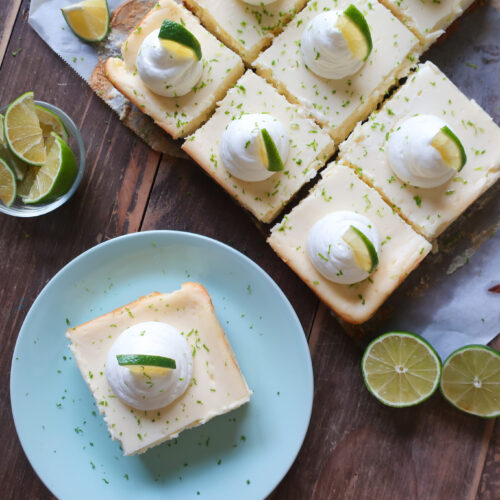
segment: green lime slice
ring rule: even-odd
[[[13,204],[16,197],[17,189],[16,182],[16,178],[14,173],[7,163],[2,159],[0,159],[0,200],[5,206],[9,207]]]
[[[4,137],[4,116],[0,113],[0,158],[6,161],[6,162],[11,168],[14,172],[16,176],[17,180],[21,180],[25,177],[28,167],[25,163],[18,159],[10,150]]]
[[[467,413],[477,416],[491,418],[500,416],[500,353],[484,345],[469,345],[453,352],[444,362],[440,389],[443,395],[453,406]]]
[[[169,20],[164,20],[159,32],[159,38],[163,40],[169,40],[188,48],[192,51],[198,60],[201,60],[202,56],[202,51],[200,43],[197,39],[189,30],[179,23]]]
[[[52,201],[66,193],[71,187],[77,175],[77,165],[75,157],[68,145],[55,133],[52,131],[46,142],[47,150],[47,161],[38,169],[33,183],[27,196],[23,197],[23,202],[27,204],[33,204]]]
[[[4,137],[11,152],[19,159],[31,165],[40,166],[46,161],[46,153],[42,130],[36,113],[33,92],[27,92],[18,98],[8,106],[4,119]]]
[[[379,337],[370,343],[365,352],[362,361],[362,370],[364,381],[369,391],[382,403],[394,407],[404,407],[416,405],[428,398],[435,392],[439,384],[441,373],[441,362],[439,356],[429,343],[420,336],[407,332],[390,332]]]
[[[35,104],[35,109],[39,120],[43,135],[45,139],[49,136],[51,132],[54,132],[62,138],[66,142],[68,142],[69,134],[65,126],[59,116],[50,110],[40,105]]]
[[[353,251],[356,261],[360,268],[369,273],[372,273],[378,265],[379,261],[378,255],[376,250],[370,239],[361,231],[352,224],[344,234],[342,238],[350,247]]]
[[[351,4],[347,8],[339,18],[337,26],[341,31],[351,51],[356,58],[363,61],[366,61],[372,51],[373,45],[369,26],[364,16],[358,8]]]
[[[137,375],[146,375],[147,377],[158,376],[163,376],[171,370],[176,368],[176,362],[174,359],[166,357],[154,355],[131,354],[129,355],[117,355],[116,357],[119,365],[127,367],[133,373]]]
[[[97,42],[102,40],[107,36],[109,29],[110,15],[108,6],[106,0],[85,0],[68,6],[61,9],[63,15],[66,22],[75,35],[87,42]]]
[[[263,142],[266,154],[267,162],[264,163],[268,171],[276,172],[284,170],[284,164],[277,147],[274,141],[271,136],[268,132],[264,127],[261,131],[261,135]]]
[[[441,129],[434,137],[431,142],[431,144],[441,155],[445,163],[450,167],[454,169],[458,172],[460,172],[464,166],[467,160],[465,150],[461,142],[453,131],[449,127],[445,125]]]

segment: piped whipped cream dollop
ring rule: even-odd
[[[143,322],[126,329],[115,341],[108,353],[105,371],[108,382],[114,394],[124,403],[136,409],[143,410],[159,409],[168,405],[184,393],[192,380],[192,353],[189,344],[177,329],[168,324],[160,322]],[[134,354],[162,356],[171,358],[176,361],[176,368],[169,370],[164,374],[150,375],[146,372],[142,373],[134,373],[126,366],[119,365],[116,356],[122,354]]]
[[[447,123],[437,116],[422,114],[409,118],[401,123],[390,136],[386,149],[390,166],[398,178],[404,182],[413,186],[423,188],[431,188],[441,185],[449,180],[457,171],[446,164],[441,154],[431,143],[436,135]]]
[[[162,40],[158,37],[160,29],[157,29],[148,34],[141,44],[136,61],[136,66],[138,73],[144,84],[156,94],[167,97],[182,96],[190,92],[199,81],[203,72],[203,65],[202,61],[193,56],[190,50],[168,40]]]
[[[359,282],[367,278],[370,274],[359,267],[352,249],[343,239],[344,234],[348,231],[351,225],[361,231],[371,242],[378,254],[380,250],[380,242],[378,232],[374,224],[365,216],[349,211],[336,211],[325,216],[314,224],[309,232],[307,240],[307,250],[309,258],[318,272],[328,280],[340,284],[351,284]]]
[[[363,66],[364,61],[356,58],[349,47],[347,42],[343,34],[337,25],[339,17],[344,14],[340,11],[331,11],[323,12],[314,17],[306,27],[302,35],[301,50],[304,61],[308,68],[314,73],[324,78],[331,79],[342,79],[357,72]]]
[[[276,146],[283,163],[286,162],[289,152],[289,137],[286,130],[280,121],[268,114],[244,114],[238,119],[231,122],[222,134],[220,145],[220,157],[225,168],[235,177],[244,181],[253,182],[262,181],[272,176],[275,172],[269,171],[265,165],[266,153],[261,136],[261,130],[266,129]]]

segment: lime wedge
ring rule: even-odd
[[[186,48],[195,56],[197,60],[201,60],[202,54],[201,45],[197,39],[189,30],[179,23],[169,20],[164,20],[159,32],[159,38],[163,41],[170,41]],[[180,52],[180,48],[174,49],[176,52]],[[173,45],[168,47],[172,49]]]
[[[486,346],[480,345],[469,345],[455,351],[444,361],[441,385],[441,391],[443,395],[452,405],[465,412],[482,417],[500,417],[500,353]]]
[[[46,159],[46,154],[42,131],[39,122],[36,112],[33,97],[33,92],[27,92],[21,96],[8,106],[4,119],[4,137],[11,152],[21,160],[32,165],[42,165]]]
[[[0,200],[5,206],[10,207],[13,203],[16,197],[16,178],[14,173],[7,163],[2,159],[0,159]]]
[[[29,166],[24,178],[17,183],[17,195],[23,199],[29,196],[32,187],[35,181],[37,175],[40,169],[40,167]]]
[[[267,170],[273,172],[282,171],[284,167],[283,161],[276,145],[270,134],[268,133],[267,129],[263,128],[259,137],[260,155],[263,163]]]
[[[170,370],[176,368],[176,362],[174,359],[166,357],[154,355],[145,355],[136,354],[132,355],[117,355],[117,360],[119,365],[128,367],[132,373],[139,375],[143,374],[149,376],[157,375],[164,376]]]
[[[445,126],[433,137],[431,144],[441,155],[445,164],[459,172],[461,171],[467,160],[466,154],[463,146],[461,142],[452,130],[449,127]]]
[[[372,50],[373,46],[370,30],[367,21],[363,15],[355,6],[351,4],[338,19],[337,26],[342,33],[353,55],[359,60],[366,61]]]
[[[68,6],[61,9],[63,15],[66,22],[75,35],[87,42],[95,42],[103,40],[108,35],[110,16],[108,6],[106,0],[85,0]]]
[[[53,112],[47,109],[40,105],[35,104],[35,109],[39,120],[43,135],[45,139],[49,136],[51,132],[54,132],[62,138],[66,142],[68,141],[69,137],[68,131],[60,118]]]
[[[22,180],[24,177],[28,168],[26,164],[17,158],[10,150],[5,140],[4,135],[4,116],[0,114],[0,158],[5,160],[14,172],[16,176],[17,180]]]
[[[373,272],[377,266],[379,261],[377,251],[369,238],[364,233],[354,226],[352,224],[344,234],[342,238],[350,247],[353,251],[356,261],[360,268],[369,273]]]
[[[414,334],[406,332],[390,332],[379,337],[370,343],[365,352],[362,361],[362,371],[364,380],[368,389],[379,401],[389,406],[400,407],[413,406],[430,397],[438,387],[441,373],[441,363],[438,355],[429,343],[422,338]]]
[[[44,202],[50,202],[66,193],[71,187],[77,175],[77,165],[75,157],[68,145],[56,134],[52,132],[46,141],[47,151],[47,161],[39,168],[34,181],[27,196],[23,197],[24,203],[33,204]]]

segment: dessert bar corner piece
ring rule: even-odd
[[[379,3],[366,0],[318,0],[309,2],[303,10],[292,20],[281,34],[275,38],[271,46],[260,55],[253,63],[258,73],[272,83],[293,102],[300,104],[334,139],[337,144],[346,138],[358,121],[365,119],[399,78],[403,77],[416,62],[422,49],[420,42],[392,13]],[[322,12],[334,9],[344,11],[352,2],[363,14],[369,26],[373,43],[373,50],[359,71],[353,75],[338,80],[321,78],[307,68],[304,62],[301,51],[301,41],[304,31],[312,19]]]
[[[334,143],[328,134],[323,131],[311,120],[303,117],[296,105],[291,104],[269,84],[249,69],[218,105],[217,110],[208,122],[187,139],[182,147],[194,160],[232,196],[258,219],[264,222],[271,222],[288,202],[305,183],[312,179],[333,153]],[[283,170],[276,173],[266,180],[257,182],[245,182],[231,175],[225,168],[220,156],[220,143],[223,132],[233,120],[250,113],[266,113],[279,120],[285,128],[290,140],[289,154]]]
[[[409,76],[406,82],[378,111],[373,113],[365,123],[359,124],[347,140],[340,145],[340,160],[350,164],[363,179],[378,190],[390,205],[419,232],[430,240],[437,237],[483,193],[497,181],[500,176],[500,129],[483,109],[474,101],[468,99],[431,61],[417,66],[417,71]],[[387,154],[387,145],[393,133],[407,118],[423,114],[435,115],[444,120],[460,140],[465,150],[467,160],[462,169],[442,185],[432,188],[419,188],[408,185],[397,177],[390,166]]]
[[[317,184],[306,198],[277,224],[273,228],[268,242],[282,260],[290,266],[327,306],[348,323],[360,324],[370,319],[389,296],[430,251],[431,245],[407,224],[385,203],[377,192],[362,181],[349,167],[336,163],[331,163],[323,172],[321,181]],[[367,217],[376,227],[381,243],[378,266],[368,279],[352,285],[338,284],[328,280],[319,273],[309,258],[307,250],[307,238],[310,230],[314,224],[327,215],[337,211],[352,211]]]
[[[205,29],[191,12],[173,0],[159,0],[138,26],[128,37],[122,45],[122,59],[115,57],[109,58],[106,63],[106,76],[116,88],[158,125],[174,138],[184,137],[192,132],[208,119],[217,102],[243,73],[244,67],[240,57],[224,45]],[[146,86],[137,73],[136,60],[141,44],[148,34],[160,27],[165,18],[185,25],[187,29],[193,33],[200,43],[202,51],[203,72],[200,80],[188,94],[178,97],[164,97],[153,92]]]
[[[70,347],[82,375],[94,396],[98,409],[104,416],[111,438],[120,441],[125,456],[140,453],[165,441],[176,437],[183,430],[203,424],[214,417],[233,410],[249,401],[251,393],[241,372],[225,334],[218,320],[208,293],[202,285],[195,283],[184,283],[180,289],[171,293],[152,293],[136,301],[69,330],[66,334],[71,343]],[[170,324],[185,334],[193,353],[193,379],[184,394],[164,408],[146,411],[134,409],[126,405],[112,393],[105,374],[105,365],[107,354],[114,342],[125,329],[144,321],[156,321]]]
[[[251,63],[265,47],[269,45],[274,36],[281,31],[295,14],[303,8],[307,0],[279,0],[266,5],[254,5],[238,0],[185,0],[186,5],[198,16],[206,27],[229,47],[239,54],[245,62]]]

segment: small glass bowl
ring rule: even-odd
[[[55,200],[48,203],[41,203],[34,205],[24,204],[18,196],[11,207],[7,207],[0,202],[0,212],[17,217],[34,217],[46,214],[56,209],[65,203],[74,194],[82,179],[85,166],[85,150],[83,141],[80,133],[77,127],[71,118],[62,110],[48,103],[40,101],[35,101],[35,103],[55,113],[61,120],[66,128],[69,135],[68,144],[74,154],[78,167],[77,175],[73,184],[69,191]],[[5,114],[7,105],[0,109],[0,113]]]

